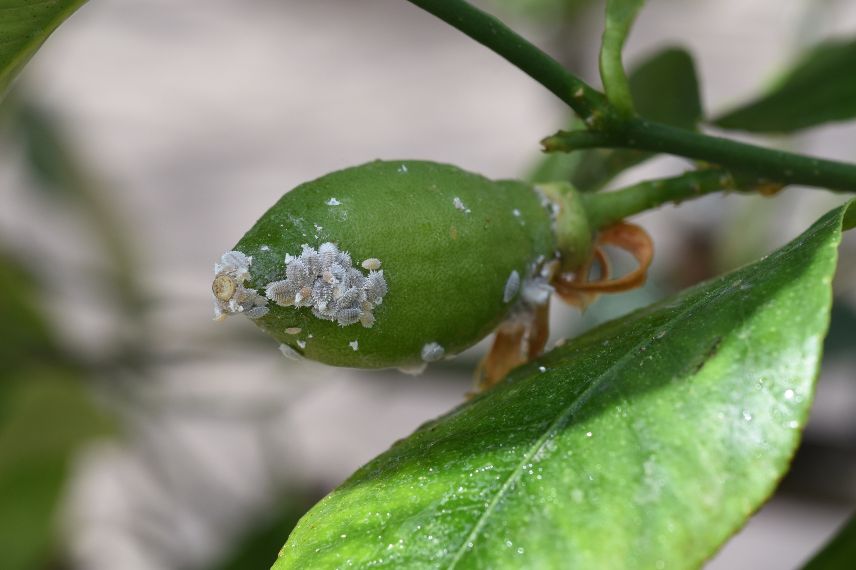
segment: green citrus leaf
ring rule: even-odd
[[[362,468],[303,517],[283,549],[274,569],[356,567],[432,568],[695,568],[715,551],[772,492],[794,452],[808,414],[831,304],[831,279],[834,273],[845,207],[830,212],[796,240],[761,261],[598,328],[515,372],[502,384],[420,429]]]
[[[650,120],[689,130],[693,130],[702,118],[703,112],[699,84],[693,59],[689,52],[679,47],[670,47],[659,51],[636,66],[629,78],[631,89],[639,114]]]
[[[802,570],[847,570],[852,569],[856,558],[856,516],[853,516],[829,542],[804,566]]]
[[[12,80],[53,31],[78,8],[83,4],[86,0],[50,0],[35,2],[28,0],[0,0],[0,55],[0,96],[5,95]]]
[[[719,127],[756,132],[788,133],[834,121],[842,121],[856,118],[856,40],[837,40],[818,45],[806,55],[770,90],[756,99],[725,114],[714,121]]]
[[[670,47],[656,53],[643,61],[630,72],[629,83],[637,112],[644,118],[693,131],[704,116],[697,74],[692,56],[684,48]],[[592,191],[600,188],[621,172],[654,156],[650,153],[632,150],[593,149],[565,156],[580,155],[571,179],[572,184],[581,191]]]

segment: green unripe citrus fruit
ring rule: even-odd
[[[555,258],[557,241],[554,235],[550,201],[523,182],[490,180],[449,165],[420,161],[376,161],[329,174],[289,191],[266,212],[217,266],[213,289],[218,315],[242,312],[283,345],[284,351],[332,365],[364,368],[411,367],[456,354],[489,334],[518,303],[527,284],[536,279],[544,263]]]

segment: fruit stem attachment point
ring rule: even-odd
[[[542,194],[550,203],[554,216],[554,233],[561,262],[561,271],[575,271],[584,265],[591,256],[593,230],[589,221],[589,215],[581,198],[581,194],[568,182],[553,182],[537,185],[536,190]]]

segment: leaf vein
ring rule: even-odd
[[[607,379],[619,372],[639,353],[641,348],[649,346],[658,339],[649,337],[641,341],[606,370],[556,417],[542,436],[535,441],[497,492],[458,549],[446,569],[453,570],[468,550],[468,544],[473,543],[487,523],[490,516],[509,491],[519,479],[527,463],[541,452],[545,446],[577,411],[584,405],[603,383]],[[686,319],[695,313],[697,308],[717,300],[731,291],[726,282],[719,282],[722,289],[714,295],[701,295],[699,299],[678,313],[669,323],[670,327]]]

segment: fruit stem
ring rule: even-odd
[[[554,225],[553,229],[556,239],[556,244],[561,256],[562,271],[575,271],[585,263],[591,256],[593,244],[593,229],[590,224],[590,219],[579,192],[575,190],[571,184],[566,182],[554,182],[536,185],[536,189],[551,202],[554,215]]]
[[[599,193],[580,193],[579,198],[586,213],[591,230],[596,231],[614,224],[628,217],[660,206],[667,203],[677,204],[686,200],[697,198],[717,191],[735,189],[735,180],[729,172],[720,168],[708,168],[689,172],[676,177],[646,181],[614,191]]]

